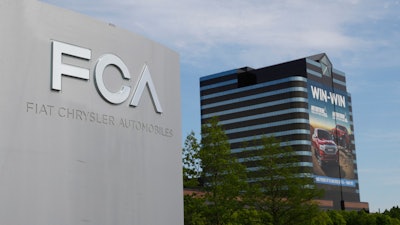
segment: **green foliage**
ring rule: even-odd
[[[200,184],[198,184],[198,179],[201,175],[201,163],[199,158],[200,145],[197,140],[193,131],[191,131],[191,133],[186,137],[183,150],[182,151],[183,174],[183,179],[184,187],[196,187]]]
[[[206,205],[205,204],[204,199],[198,196],[194,195],[185,195],[184,198],[184,224],[187,225],[204,225],[208,224],[205,216],[204,213]]]
[[[400,220],[400,210],[399,206],[394,206],[396,207],[393,207],[389,210],[385,210],[383,214],[390,216],[391,218],[395,218]]]
[[[390,225],[392,224],[391,219],[390,217],[382,214],[375,214],[375,219],[376,225]]]
[[[340,212],[336,211],[328,211],[327,213],[329,216],[332,222],[332,225],[346,225],[346,221],[342,214]]]
[[[395,225],[400,225],[400,210],[399,206],[394,206],[396,207],[393,207],[389,210],[385,210],[383,214],[383,215],[391,217],[390,218],[390,224]],[[384,219],[379,219],[379,223],[382,224],[383,224],[387,221]],[[378,218],[377,220],[377,225],[378,223]]]
[[[366,225],[400,225],[400,220],[391,217],[385,214],[375,213],[367,213],[364,211],[337,211],[331,210],[333,211],[321,212],[319,216],[321,219],[317,219],[313,224],[318,225],[316,224],[339,225],[356,225],[354,224],[361,225],[359,224]],[[322,219],[321,214],[325,213],[328,215],[330,220]]]
[[[336,223],[334,223],[330,217],[330,216],[327,212],[323,211],[321,211],[317,216],[313,217],[310,224],[313,225],[336,225]],[[344,223],[343,225],[345,225],[345,220]]]
[[[346,221],[346,224],[348,225],[369,224],[367,216],[365,212],[360,212],[352,211],[349,212],[345,211],[341,212],[341,213]],[[363,223],[360,223],[361,222]]]
[[[391,218],[391,221],[392,225],[400,225],[400,219],[395,218]]]
[[[252,202],[255,209],[268,212],[272,217],[273,225],[288,224],[298,224],[309,223],[314,217],[318,215],[319,209],[313,199],[321,196],[322,192],[315,188],[314,181],[312,177],[308,171],[303,171],[299,164],[299,159],[290,147],[281,147],[279,141],[272,137],[263,137],[260,142],[253,145],[262,147],[256,147],[256,150],[248,151],[248,162],[252,163],[256,162],[258,172],[254,175],[258,180],[252,184],[251,190],[249,192],[249,202]]]
[[[243,208],[243,209],[236,212],[232,215],[232,219],[235,221],[230,224],[235,225],[272,225],[271,220],[272,222],[272,217],[267,213],[266,212],[258,211],[254,209]]]
[[[244,190],[246,190],[246,178],[245,167],[238,162],[236,158],[232,157],[230,153],[230,146],[226,135],[216,118],[213,118],[208,121],[208,124],[202,127],[202,133],[201,148],[199,155],[202,165],[202,180],[204,181],[205,199],[209,204],[206,211],[207,217],[211,224],[215,225],[222,224],[228,224],[233,222],[233,215],[243,209],[243,202],[239,201]]]
[[[346,221],[346,225],[366,224],[367,225],[398,225],[400,224],[400,220],[391,217],[385,214],[375,213],[370,214],[365,212],[366,211],[358,211],[360,212],[353,211],[347,212],[349,211],[342,211],[341,210],[340,215],[341,213]]]

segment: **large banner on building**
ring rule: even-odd
[[[68,225],[77,224],[118,225],[183,224],[183,204],[181,166],[181,132],[179,66],[178,54],[159,44],[106,23],[100,22],[85,16],[44,4],[34,0],[3,0],[0,4],[0,125],[0,224],[9,225]]]
[[[353,135],[350,128],[348,97],[347,93],[339,91],[316,82],[308,80],[308,87],[310,118],[310,124],[311,138],[315,180],[317,184],[322,184],[346,187],[356,187],[354,160],[354,146],[351,142]]]

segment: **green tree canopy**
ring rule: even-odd
[[[253,189],[249,192],[250,196],[250,201],[257,210],[268,212],[272,217],[273,224],[278,225],[299,224],[308,223],[318,214],[319,210],[318,206],[313,200],[318,197],[321,197],[322,192],[316,188],[313,178],[310,171],[306,170],[299,164],[300,158],[290,146],[281,147],[280,142],[273,137],[264,137],[260,140],[255,142],[247,153],[247,161],[248,165],[255,165],[255,169],[249,172],[248,177],[253,181],[251,185]]]
[[[202,179],[204,183],[205,198],[209,205],[208,206],[207,217],[210,223],[211,224],[215,225],[232,223],[233,217],[234,214],[243,209],[242,194],[246,189],[247,184],[246,179],[245,167],[238,162],[236,158],[232,157],[228,140],[223,129],[218,123],[218,118],[211,118],[207,124],[202,126],[202,132],[201,149],[199,153],[202,166]]]
[[[199,154],[200,148],[200,144],[199,144],[194,132],[192,130],[191,132],[186,138],[184,143],[184,147],[182,151],[183,174],[183,179],[184,187],[198,187],[199,183],[198,182],[198,178],[200,178],[201,174],[201,164]]]
[[[399,206],[395,206],[393,207],[389,210],[385,210],[383,214],[387,215],[393,218],[399,219],[400,221],[400,210]]]

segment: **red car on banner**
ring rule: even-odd
[[[350,140],[349,133],[346,127],[345,127],[341,125],[336,125],[336,127],[331,130],[333,131],[331,131],[337,143],[337,145],[346,149],[348,149],[350,145]]]
[[[327,130],[319,128],[315,128],[312,137],[312,144],[315,154],[316,157],[320,166],[324,166],[328,164],[329,163],[333,163],[337,164],[338,162],[338,154],[339,154],[337,145],[334,141],[334,138],[332,134]]]

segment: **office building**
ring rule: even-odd
[[[347,91],[345,73],[335,69],[325,53],[312,56],[258,69],[246,67],[205,76],[200,79],[201,113],[202,124],[212,117],[216,116],[225,130],[231,147],[231,153],[240,159],[245,156],[244,151],[251,151],[251,142],[264,136],[272,135],[281,141],[281,145],[290,145],[301,159],[301,166],[308,168],[312,173],[318,187],[325,190],[325,196],[319,201],[321,207],[329,209],[357,209],[368,208],[368,203],[360,202],[359,188],[355,146],[351,96]],[[255,170],[248,165],[247,170]]]

